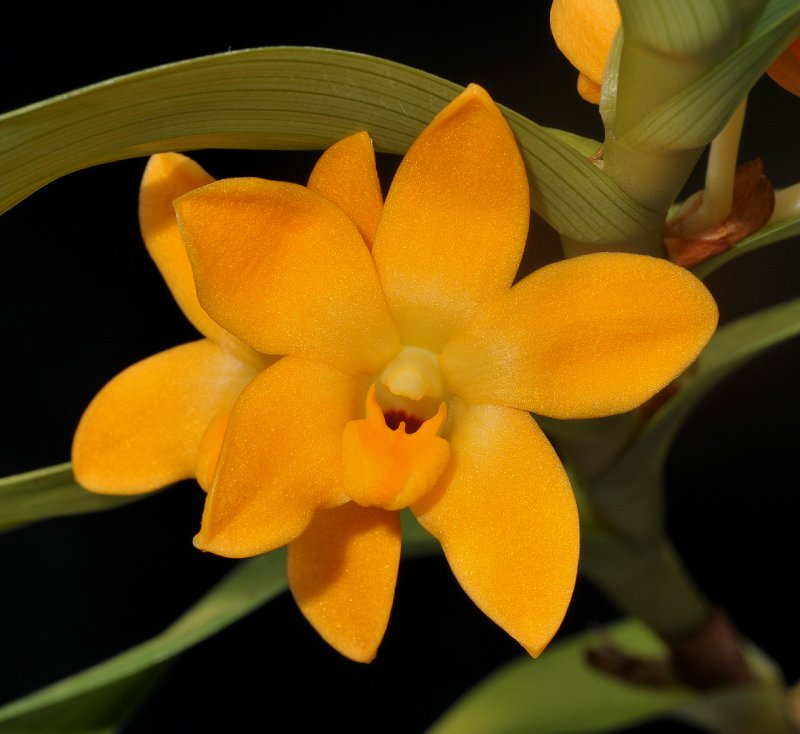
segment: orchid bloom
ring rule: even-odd
[[[788,91],[797,96],[800,96],[800,37],[797,37],[789,46],[773,63],[769,68],[767,72],[770,77]]]
[[[174,202],[201,304],[214,321],[257,352],[285,355],[246,386],[233,408],[195,545],[227,557],[246,557],[288,545],[289,584],[300,609],[325,640],[352,660],[371,661],[384,634],[393,600],[401,543],[399,510],[407,507],[439,542],[458,581],[479,607],[535,656],[544,648],[561,622],[574,588],[579,546],[577,509],[563,466],[529,412],[562,418],[602,416],[635,408],[668,383],[695,359],[715,328],[717,311],[712,297],[694,275],[663,260],[620,253],[594,254],[547,266],[512,286],[526,239],[530,212],[527,175],[510,127],[485,91],[473,84],[435,117],[405,155],[383,204],[371,142],[364,132],[342,140],[322,155],[307,187],[253,178],[221,180],[188,193]]]
[[[80,485],[97,493],[130,494],[151,491],[183,479],[196,477],[202,486],[207,486],[216,463],[228,415],[243,387],[276,358],[260,354],[213,322],[198,303],[192,271],[178,227],[172,203],[175,198],[215,180],[194,162],[178,153],[152,156],[143,175],[139,205],[140,225],[145,243],[183,313],[205,338],[167,350],[135,364],[110,381],[92,401],[82,417],[73,442],[72,458],[74,475]]]
[[[579,72],[577,87],[578,92],[585,100],[597,104],[600,100],[601,88],[605,64],[616,32],[621,22],[621,14],[616,0],[553,0],[550,15],[551,32],[559,49]],[[800,96],[800,37],[797,37],[768,69],[766,74],[792,94]]]
[[[599,103],[604,69],[609,51],[621,19],[620,13],[616,0],[554,0],[551,7],[550,17],[551,31],[558,48],[579,72],[577,87],[578,93],[586,100],[595,104]]]

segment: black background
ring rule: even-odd
[[[97,390],[121,369],[150,354],[195,338],[141,244],[136,217],[136,196],[144,160],[130,160],[73,174],[46,187],[0,218],[2,250],[2,443],[0,476],[65,461],[79,416]],[[207,16],[191,6],[171,14],[132,6],[98,18],[99,32],[70,12],[5,22],[0,30],[0,112],[115,75],[193,56],[255,46],[294,44],[343,48],[387,57],[465,84],[474,80],[487,88],[495,99],[543,124],[602,138],[597,110],[574,93],[574,73],[549,37],[545,3],[514,12],[502,4],[483,10],[434,13],[430,7],[346,8],[320,13],[307,8],[242,10],[227,2]],[[342,659],[319,640],[286,595],[185,654],[126,731],[136,732],[269,730],[275,717],[287,715],[297,731],[420,732],[473,683],[522,651],[461,593],[442,558],[403,562],[390,628],[376,661],[367,667]],[[668,463],[668,520],[676,545],[708,596],[729,610],[742,631],[775,657],[791,681],[800,677],[795,600],[800,559],[796,531],[800,507],[796,474],[798,340],[761,357],[724,382],[700,406],[679,437]],[[0,536],[0,703],[95,663],[159,632],[231,566],[232,561],[198,553],[190,543],[199,523],[204,495],[189,482],[114,512],[47,522]],[[723,268],[708,281],[720,304],[723,321],[798,295],[800,266],[796,241],[767,248]],[[752,95],[740,160],[761,156],[776,186],[798,180],[800,101],[763,79]],[[194,156],[215,176],[252,175],[304,182],[318,154],[205,151]],[[562,635],[614,618],[615,613],[588,584],[580,581]],[[380,162],[387,181],[397,160],[386,155]]]

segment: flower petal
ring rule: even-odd
[[[399,342],[370,255],[357,229],[340,208],[302,186],[259,179],[225,179],[183,196],[175,202],[179,221],[194,272],[200,302],[213,319],[258,351],[273,354],[290,354],[317,359],[342,369],[375,371],[399,350]]]
[[[208,494],[201,529],[195,540],[196,547],[229,557],[245,557],[275,549],[295,539],[306,528],[317,509],[336,506],[349,500],[342,488],[342,434],[345,424],[363,412],[364,381],[326,366],[287,356],[265,370],[244,390],[231,413],[214,481]]]
[[[336,204],[344,211],[357,227],[368,246],[371,250],[383,206],[383,199],[377,171],[372,141],[366,132],[360,132],[339,141],[326,150],[316,164],[309,179],[308,188]]]
[[[477,605],[533,655],[538,655],[558,629],[569,603],[576,578],[579,549],[578,515],[572,491],[562,466],[547,439],[528,414],[501,406],[467,406],[456,417],[450,440],[453,456],[439,487],[412,508],[422,526],[439,539],[456,578]]]
[[[512,283],[525,243],[529,218],[529,190],[523,162],[508,123],[485,91],[472,84],[436,116],[411,147],[397,171],[386,200],[373,253],[387,299],[405,342],[438,352],[448,336],[470,316],[478,304],[492,298]]]
[[[599,101],[599,93],[595,99],[591,92],[593,83],[597,88],[601,84],[607,57],[617,29],[621,21],[617,0],[554,0],[551,7],[550,16],[551,32],[559,49],[579,72],[578,91],[586,100],[594,102]]]
[[[214,322],[202,308],[198,302],[192,270],[178,226],[173,201],[184,194],[215,181],[198,164],[185,156],[175,153],[153,155],[149,160],[142,179],[139,200],[139,216],[142,233],[146,246],[181,309],[198,331],[244,361],[254,363],[258,361],[251,349]]]
[[[797,37],[789,46],[775,61],[767,70],[768,75],[785,89],[795,95],[800,97],[800,37]]]
[[[197,453],[195,473],[198,483],[203,490],[207,492],[213,481],[230,415],[230,410],[225,410],[214,416],[206,428],[201,439]]]
[[[622,253],[596,253],[545,266],[515,285],[506,295],[482,311],[460,336],[449,343],[439,358],[450,389],[468,401],[506,405],[557,418],[590,418],[628,411],[640,405],[680,374],[699,354],[712,335],[717,322],[717,307],[706,287],[689,272],[661,259]]]
[[[393,601],[400,556],[401,537],[399,514],[374,508],[363,508],[351,502],[337,508],[318,512],[305,532],[289,545],[288,574],[291,591],[304,615],[322,637],[340,653],[357,662],[369,662],[374,658],[387,626]]]
[[[601,85],[590,79],[582,73],[579,72],[577,83],[577,90],[580,96],[587,101],[595,104],[599,104],[602,91]]]
[[[198,449],[204,432],[217,412],[230,409],[239,393],[255,375],[255,371],[229,355],[209,339],[183,345],[150,357],[125,370],[107,384],[92,401],[82,417],[75,435],[72,451],[73,468],[78,482],[91,491],[114,494],[131,494],[148,491],[194,476]]]

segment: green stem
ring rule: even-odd
[[[637,201],[658,213],[663,220],[669,207],[677,197],[702,152],[702,148],[673,151],[653,151],[629,146],[624,139],[618,139],[610,135],[606,137],[604,153],[604,172],[628,193],[635,196]],[[660,229],[656,234],[660,237]]]
[[[618,536],[590,531],[583,535],[581,569],[585,576],[600,588],[617,607],[640,618],[665,639],[674,639],[687,634],[701,625],[711,613],[711,605],[691,579],[670,541],[665,537],[655,538],[651,544],[642,546],[627,543]]]
[[[771,224],[800,215],[800,182],[789,187],[775,192],[775,206],[769,224]]]
[[[631,0],[619,0],[624,29],[624,41],[613,57],[618,66],[607,71],[607,76],[614,81],[615,96],[604,99],[604,120],[606,127],[602,165],[604,173],[632,198],[658,215],[654,220],[662,222],[699,158],[704,146],[674,144],[668,148],[646,144],[627,134],[651,113],[704,75],[735,48],[758,7],[740,8],[733,2],[722,2],[704,9],[709,22],[702,27],[690,22],[695,14],[686,2],[674,4],[674,0],[654,0],[646,4]],[[603,248],[664,257],[660,225],[652,231],[635,235],[625,243],[604,243]],[[597,246],[590,243],[568,241],[564,243],[565,255],[571,256],[597,250]]]

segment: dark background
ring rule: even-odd
[[[3,386],[0,476],[67,461],[72,434],[83,409],[106,380],[137,360],[195,337],[146,254],[137,229],[136,196],[144,160],[131,160],[73,174],[52,184],[0,217],[2,250]],[[519,12],[499,3],[481,13],[460,7],[457,14],[396,5],[381,14],[355,7],[320,13],[306,9],[255,12],[224,3],[209,17],[190,7],[172,17],[133,5],[120,16],[100,18],[99,34],[70,14],[7,22],[0,28],[1,112],[116,75],[193,56],[257,46],[293,44],[343,48],[387,57],[465,84],[474,80],[487,88],[495,99],[543,124],[601,138],[598,113],[574,93],[575,74],[550,39],[544,2]],[[128,728],[129,732],[226,731],[265,729],[278,714],[293,717],[298,731],[419,732],[475,682],[522,650],[465,598],[441,557],[403,562],[390,626],[376,662],[366,667],[344,660],[318,639],[287,594],[184,655]],[[90,516],[48,521],[0,537],[0,703],[14,698],[92,664],[160,632],[233,564],[228,560],[198,553],[190,543],[199,523],[204,495],[188,482],[125,508]],[[798,340],[763,356],[726,381],[704,401],[681,433],[668,462],[668,521],[680,553],[708,595],[730,611],[742,631],[778,661],[791,681],[800,676],[795,593],[800,563],[796,531],[800,507],[796,474]],[[798,295],[798,241],[772,246],[723,268],[709,281],[725,320]],[[761,155],[776,186],[798,180],[800,101],[764,79],[752,95],[740,161]],[[304,182],[318,154],[206,151],[195,156],[214,176],[251,175]],[[614,618],[615,613],[589,585],[580,581],[561,635]],[[397,159],[381,157],[382,172],[388,180]],[[654,724],[636,731],[662,730]]]

